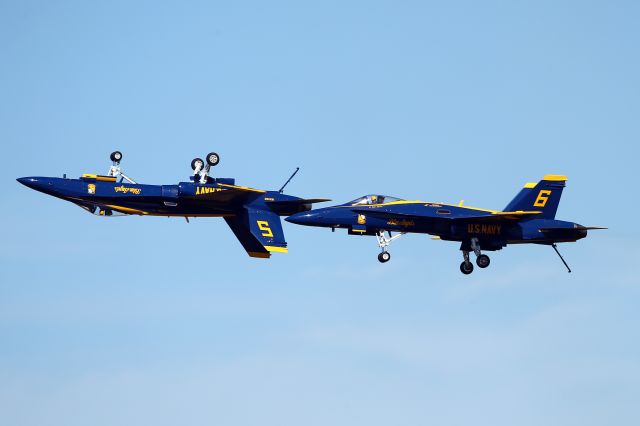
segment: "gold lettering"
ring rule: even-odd
[[[201,195],[219,192],[223,191],[224,190],[220,188],[202,187],[197,187],[195,195]]]
[[[501,233],[501,225],[477,224],[467,224],[467,233],[471,234],[475,233],[476,234],[497,235]]]
[[[130,193],[137,195],[141,193],[141,189],[140,188],[130,187],[126,187],[122,185],[118,187],[114,187],[115,192]]]

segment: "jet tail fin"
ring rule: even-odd
[[[279,215],[269,210],[246,207],[233,217],[225,217],[225,220],[247,252],[251,257],[264,258],[269,258],[272,252],[288,253],[288,251]]]
[[[567,180],[566,176],[558,175],[546,175],[537,183],[527,183],[524,187],[508,205],[504,209],[504,211],[514,212],[515,211],[539,211],[540,215],[538,217],[546,219],[551,219],[555,218],[561,196]]]

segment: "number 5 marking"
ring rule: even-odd
[[[534,207],[545,207],[545,206],[552,191],[548,190],[541,190],[539,193],[537,198],[534,203]]]
[[[257,221],[258,228],[262,231],[262,236],[267,237],[273,237],[273,233],[267,221]]]

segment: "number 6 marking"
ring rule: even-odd
[[[551,193],[551,191],[549,190],[541,190],[538,195],[537,199],[534,203],[534,207],[545,207],[546,204]]]

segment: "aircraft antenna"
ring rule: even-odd
[[[296,167],[296,169],[286,182],[283,185],[279,190],[279,193],[283,193],[284,188],[288,185],[288,184],[298,172],[300,168],[298,167]]]

